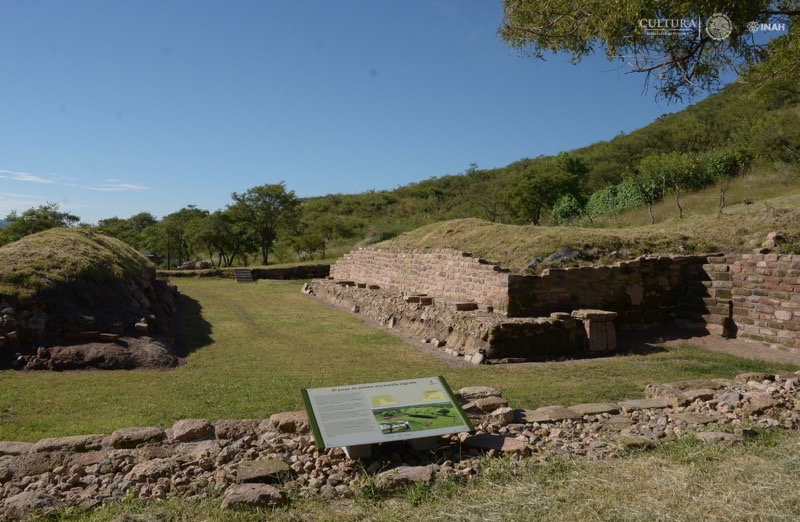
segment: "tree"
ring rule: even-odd
[[[612,2],[576,2],[572,0],[503,0],[504,19],[498,32],[508,45],[535,59],[542,59],[549,53],[565,53],[574,64],[598,50],[604,51],[607,59],[624,62],[635,72],[645,74],[645,88],[654,80],[659,95],[671,100],[718,88],[725,73],[750,68],[749,78],[767,84],[777,78],[800,77],[800,36],[793,22],[800,13],[800,0],[753,0],[746,2],[732,2],[725,0],[711,0],[703,2],[665,2],[661,0],[623,0]],[[753,37],[749,23],[786,23],[790,28],[788,33],[768,43]],[[768,64],[760,70],[756,65],[764,61]]]
[[[731,149],[725,150],[717,150],[709,152],[702,156],[703,167],[709,177],[713,182],[717,183],[720,191],[719,196],[719,207],[717,218],[721,217],[726,202],[725,199],[732,179],[739,174],[744,172],[746,165],[746,161],[740,152]]]
[[[627,178],[626,182],[634,187],[642,203],[646,205],[651,220],[651,224],[654,224],[655,220],[652,208],[654,203],[662,197],[663,191],[661,184],[661,179],[635,169]]]
[[[299,218],[300,202],[293,191],[287,191],[284,182],[276,184],[267,184],[254,187],[249,189],[242,194],[232,193],[233,204],[228,207],[235,218],[243,223],[253,234],[257,241],[260,251],[263,265],[268,264],[268,254],[278,236],[279,230],[291,227]]]
[[[0,244],[16,241],[28,235],[36,233],[53,228],[68,227],[74,226],[80,221],[79,217],[65,212],[61,212],[57,203],[49,203],[26,210],[20,214],[15,210],[8,214],[5,219],[9,224],[0,230]]]

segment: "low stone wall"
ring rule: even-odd
[[[286,267],[278,267],[256,268],[251,269],[254,279],[274,279],[278,280],[323,278],[329,276],[331,265],[327,264],[316,264],[314,265],[298,265]],[[197,277],[204,278],[234,278],[234,268],[213,268],[204,270],[164,270],[158,271],[158,277],[171,278]]]
[[[304,287],[304,292],[336,306],[365,316],[383,325],[421,340],[446,353],[474,364],[505,362],[540,361],[581,356],[591,353],[610,352],[616,349],[613,321],[617,314],[607,312],[582,310],[569,314],[558,314],[537,318],[509,318],[501,314],[489,311],[487,307],[465,310],[459,309],[470,303],[459,303],[426,296],[408,295],[392,290],[386,290],[374,285],[356,284],[348,281],[316,280]]]
[[[614,311],[618,314],[617,325],[623,328],[647,327],[676,321],[681,326],[728,337],[739,337],[786,349],[800,349],[800,255],[782,255],[763,249],[744,255],[711,254],[707,255],[642,257],[608,266],[549,269],[538,277],[507,273],[495,265],[461,252],[447,249],[394,251],[370,248],[356,251],[343,257],[331,269],[331,275],[338,280],[377,285],[400,292],[424,293],[436,299],[467,301],[491,307],[508,317],[549,317],[555,313],[566,313],[585,308]],[[509,331],[516,329],[508,324]]]
[[[472,301],[504,311],[508,303],[508,273],[496,264],[474,257],[470,254],[444,248],[440,249],[388,250],[372,247],[356,250],[344,255],[331,267],[330,275],[336,279],[374,284],[401,291],[423,293],[448,300],[461,301]]]
[[[75,508],[83,510],[131,498],[154,502],[172,498],[194,500],[223,496],[221,510],[246,506],[270,508],[285,504],[292,491],[300,497],[346,498],[369,480],[369,488],[387,493],[414,482],[430,483],[436,480],[466,480],[481,470],[473,458],[477,456],[504,456],[518,462],[531,458],[541,463],[576,459],[601,460],[616,457],[626,449],[664,443],[689,434],[706,443],[734,443],[757,435],[757,429],[796,429],[800,423],[798,374],[780,376],[749,373],[731,379],[706,379],[647,386],[647,399],[513,410],[498,390],[482,386],[462,388],[455,393],[477,430],[474,434],[463,433],[436,438],[436,451],[416,452],[408,446],[395,443],[376,446],[373,458],[359,462],[347,459],[341,447],[317,451],[304,412],[282,412],[265,419],[222,420],[212,423],[202,419],[180,419],[169,429],[158,427],[123,428],[109,435],[79,435],[39,440],[35,443],[0,441],[0,520],[19,520]]]

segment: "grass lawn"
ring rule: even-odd
[[[0,440],[36,441],[41,438],[76,434],[107,433],[122,427],[152,425],[168,427],[180,418],[263,418],[277,412],[302,408],[299,389],[443,375],[454,389],[469,385],[486,385],[500,388],[516,409],[641,397],[645,384],[700,377],[731,377],[743,371],[779,371],[796,369],[785,365],[740,359],[687,346],[674,347],[658,353],[522,367],[513,365],[452,368],[383,332],[364,325],[358,317],[319,304],[298,292],[303,282],[259,281],[253,284],[236,284],[228,280],[177,280],[184,299],[184,316],[189,354],[186,365],[167,371],[0,372]]]

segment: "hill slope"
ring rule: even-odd
[[[515,271],[525,271],[528,264],[535,257],[543,258],[565,247],[587,253],[591,259],[568,260],[568,264],[596,264],[631,258],[644,254],[677,253],[742,252],[760,245],[770,231],[777,231],[783,236],[783,248],[792,252],[800,243],[800,194],[767,200],[768,204],[739,204],[727,207],[725,213],[718,219],[713,215],[693,215],[681,220],[674,218],[655,225],[600,229],[596,228],[525,226],[499,224],[477,219],[464,219],[441,222],[425,226],[376,245],[388,248],[427,248],[446,247],[467,251]],[[548,263],[539,263],[537,269],[546,268]]]

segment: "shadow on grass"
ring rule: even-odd
[[[698,333],[693,331],[678,328],[672,325],[664,325],[643,330],[618,332],[618,354],[643,355],[661,353],[667,351],[662,345],[669,341],[683,340],[688,341],[697,338]]]
[[[202,307],[200,303],[184,294],[180,294],[177,299],[178,316],[176,323],[176,335],[177,355],[180,357],[186,357],[195,351],[209,345],[211,341],[212,325],[202,317]]]

